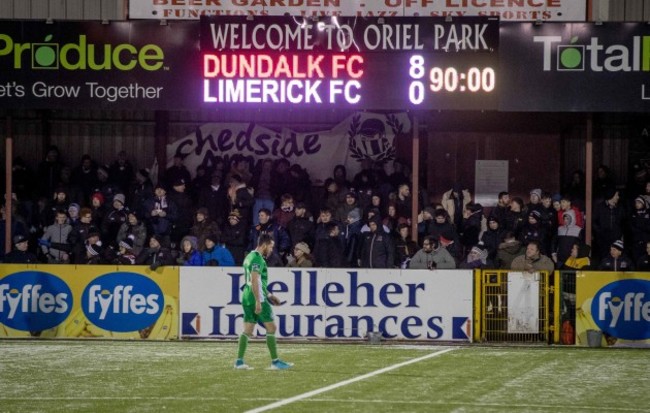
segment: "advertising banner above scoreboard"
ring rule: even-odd
[[[605,112],[650,112],[650,26],[644,23],[607,23],[603,24],[569,23],[546,23],[539,25],[524,23],[502,23],[501,31],[499,60],[501,74],[499,87],[500,111]]]
[[[498,17],[502,20],[513,21],[583,21],[586,17],[586,0],[375,0],[371,1],[365,0],[138,0],[129,2],[129,17],[136,19],[197,19],[201,16],[224,16],[241,15],[264,16],[282,16],[286,14],[294,16],[315,16],[319,17],[336,16],[376,17],[419,16],[436,17],[445,16],[462,17],[475,16]]]
[[[496,109],[499,26],[498,20],[485,18],[464,18],[449,22],[443,18],[417,17],[389,18],[324,18],[317,22],[308,19],[289,17],[269,17],[249,19],[241,16],[201,18],[201,43],[203,78],[203,101],[214,108],[240,106],[270,107],[281,105],[297,105],[309,107],[348,107],[352,109],[383,109],[387,110],[422,109]]]

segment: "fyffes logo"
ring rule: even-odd
[[[159,317],[164,306],[164,296],[159,286],[152,280],[140,274],[123,272],[115,272],[98,277],[87,286],[82,295],[82,308],[89,321],[100,328],[111,331],[124,332],[137,331],[151,326]]]
[[[602,331],[616,338],[634,340],[650,339],[650,281],[633,279],[628,279],[611,283],[603,287],[596,293],[592,302],[591,313],[596,324],[600,327]]]
[[[36,271],[24,271],[7,276],[0,280],[0,322],[13,329],[32,332],[45,330],[55,327],[63,322],[69,316],[73,303],[73,297],[70,289],[66,283],[55,275]]]
[[[10,35],[0,33],[0,57],[13,58],[13,69],[22,69],[25,59],[30,56],[31,69],[64,70],[92,70],[96,71],[111,70],[130,71],[138,68],[147,71],[156,71],[162,69],[164,64],[164,51],[156,44],[147,44],[139,48],[128,43],[99,45],[88,43],[86,35],[80,35],[77,41],[60,44],[52,42],[54,36],[47,34],[42,43],[16,43]]]

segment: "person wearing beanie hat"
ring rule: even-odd
[[[551,254],[546,248],[547,230],[541,221],[541,214],[538,210],[533,210],[528,213],[527,219],[522,226],[519,239],[525,244],[535,241],[540,245],[540,250],[542,254]]]
[[[235,209],[229,213],[227,222],[222,231],[221,238],[225,246],[231,253],[236,265],[241,265],[246,255],[247,237],[249,229],[244,221],[241,220],[241,216],[238,210]]]
[[[602,260],[597,270],[606,271],[634,271],[634,266],[632,262],[625,253],[625,250],[623,240],[618,239],[612,243],[609,249],[609,255]]]
[[[125,195],[121,193],[118,193],[114,195],[113,199],[113,203],[117,202],[121,203],[122,206],[124,206],[126,202],[125,201]]]
[[[528,211],[540,211],[540,213],[543,208],[542,199],[542,191],[540,188],[536,188],[531,190],[529,196],[529,202],[526,206]]]
[[[36,255],[28,250],[28,239],[27,235],[23,234],[19,234],[14,236],[12,240],[14,247],[11,251],[4,256],[3,261],[5,263],[16,263],[20,264],[39,263]]]
[[[480,241],[488,251],[488,258],[489,262],[493,263],[497,263],[497,253],[499,245],[503,237],[504,231],[501,227],[498,220],[497,216],[490,216],[487,221],[487,229],[482,233],[480,237]]]
[[[218,224],[210,218],[208,208],[202,207],[197,209],[194,217],[193,224],[189,230],[189,234],[197,238],[197,249],[202,252],[205,251],[205,239],[210,234],[214,234],[221,235],[221,231]]]
[[[298,268],[308,268],[313,267],[313,258],[311,255],[311,251],[308,245],[304,242],[298,242],[294,247],[293,251],[293,255],[289,255],[288,260],[287,267]]]
[[[68,222],[72,225],[76,224],[79,220],[80,207],[79,204],[75,203],[71,203],[68,207],[67,213],[68,217]]]
[[[348,223],[352,223],[356,222],[361,219],[360,215],[360,211],[358,208],[354,208],[350,210],[347,215],[347,219]]]
[[[121,225],[118,231],[116,239],[118,244],[127,238],[132,238],[133,241],[132,246],[132,251],[135,256],[138,256],[142,251],[147,239],[147,231],[145,223],[140,218],[140,214],[135,211],[128,211],[127,216],[127,221]]]
[[[203,265],[208,266],[221,266],[223,267],[235,265],[234,259],[229,250],[220,244],[220,238],[218,234],[208,234],[205,239],[205,249],[202,254]]]
[[[136,255],[134,253],[134,235],[129,235],[128,237],[122,240],[118,243],[119,250],[117,256],[113,259],[113,263],[119,265],[131,265],[135,264],[136,259]]]
[[[621,205],[619,201],[620,197],[617,191],[614,189],[607,194],[610,197],[595,203],[592,214],[593,248],[594,254],[601,259],[608,257],[610,248],[614,242],[623,238],[623,231],[626,218],[626,213]]]
[[[481,269],[488,268],[487,261],[488,256],[488,252],[482,244],[477,244],[471,248],[468,254],[465,262],[461,263],[459,268],[470,269]]]
[[[96,243],[86,243],[86,264],[94,265],[103,264],[104,260],[102,255],[103,249],[102,245],[100,241]]]

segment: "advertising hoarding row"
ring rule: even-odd
[[[509,23],[482,17],[445,18],[433,17],[326,17],[317,21],[293,16],[267,16],[259,17],[225,16],[161,25],[154,21],[110,22],[67,22],[5,21],[0,29],[0,109],[80,109],[217,110],[225,108],[291,108],[371,110],[482,110],[548,112],[646,112],[650,110],[650,91],[645,78],[650,69],[650,27],[642,23]]]

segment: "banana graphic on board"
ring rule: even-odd
[[[164,307],[162,312],[158,319],[150,330],[146,335],[146,329],[141,333],[141,337],[144,334],[143,338],[163,340],[177,338],[178,334],[178,315],[176,299],[177,298],[166,295]]]

